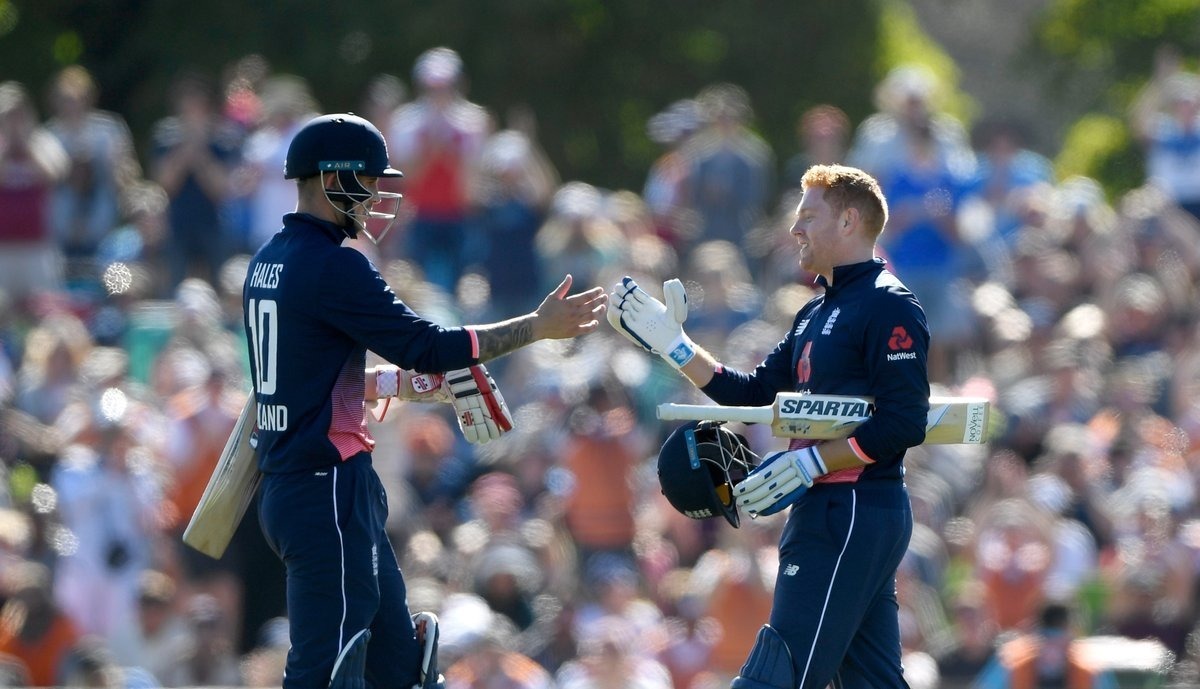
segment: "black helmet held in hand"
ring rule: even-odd
[[[725,428],[719,421],[689,421],[673,431],[661,448],[658,460],[658,476],[662,492],[677,511],[691,518],[702,519],[722,516],[735,528],[741,524],[733,496],[733,488],[746,477],[759,462],[759,458],[751,451],[745,438]]]

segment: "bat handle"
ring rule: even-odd
[[[706,420],[749,423],[771,423],[774,419],[774,413],[771,407],[756,407],[705,405],[696,405],[665,403],[657,406],[657,418],[664,421],[681,420]]]

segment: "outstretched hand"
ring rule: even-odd
[[[608,296],[602,287],[596,287],[575,295],[567,296],[573,282],[573,277],[568,273],[563,280],[543,301],[535,312],[536,317],[535,326],[539,339],[561,339],[574,337],[596,330],[607,307]]]

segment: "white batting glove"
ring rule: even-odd
[[[779,452],[769,456],[742,481],[737,486],[734,491],[737,506],[747,511],[752,517],[774,514],[792,505],[811,487],[816,478],[828,472],[823,460],[815,447],[807,447],[799,449]]]
[[[647,350],[660,356],[678,370],[687,364],[695,355],[695,346],[682,328],[688,312],[686,293],[682,283],[676,278],[663,283],[664,303],[649,295],[631,278],[627,276],[614,286],[607,315],[610,325],[620,333]]]
[[[500,437],[513,428],[513,419],[501,394],[492,378],[483,365],[476,365],[463,369],[446,372],[443,386],[451,396],[460,428],[465,438],[473,444],[483,444]]]

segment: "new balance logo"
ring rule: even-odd
[[[799,570],[799,566],[795,564],[790,564],[785,567],[784,572],[784,576],[795,576]]]
[[[794,333],[794,337],[800,337],[806,329],[810,319],[805,318],[797,326]]]

